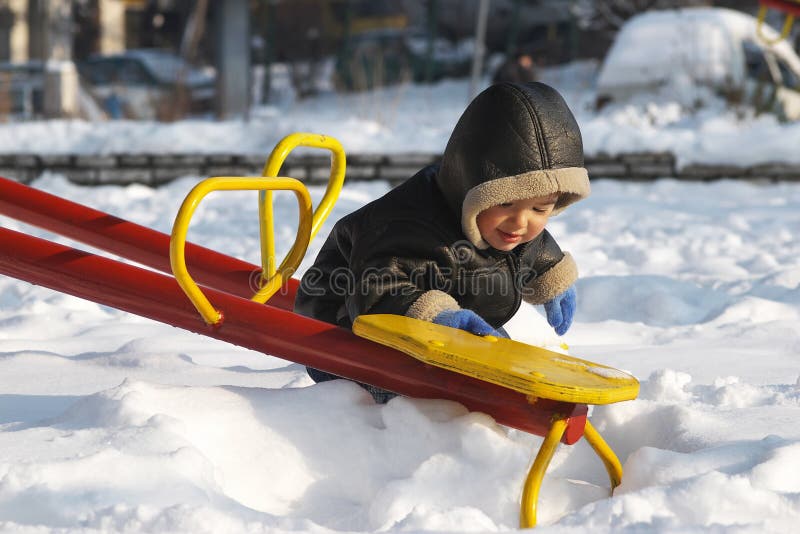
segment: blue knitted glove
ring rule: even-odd
[[[567,332],[572,322],[576,306],[576,291],[574,286],[570,286],[566,291],[544,304],[548,322],[555,330],[558,335],[562,335]]]
[[[467,331],[480,336],[491,335],[499,336],[498,332],[482,318],[473,311],[466,309],[460,309],[458,310],[447,310],[440,313],[433,319],[433,323]]]

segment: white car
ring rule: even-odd
[[[758,113],[771,112],[786,120],[800,120],[800,58],[785,40],[778,40],[778,32],[765,25],[761,30],[769,41],[778,41],[771,45],[762,42],[757,35],[757,19],[744,13],[723,8],[687,8],[687,9],[645,12],[633,17],[622,27],[602,64],[596,84],[598,109],[612,102],[642,101],[657,95],[670,97],[688,106],[696,106],[702,102],[704,94],[714,93],[723,96],[733,105],[749,105]]]

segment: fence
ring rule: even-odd
[[[47,171],[66,175],[72,182],[87,185],[140,183],[157,187],[182,176],[222,176],[259,175],[265,162],[264,155],[206,154],[124,154],[102,155],[61,155],[8,154],[0,156],[0,175],[25,183],[29,182]],[[633,154],[587,156],[586,165],[591,177],[643,181],[666,177],[698,181],[715,180],[725,178],[776,181],[800,181],[800,163],[767,163],[747,167],[707,164],[694,164],[678,167],[675,157],[668,153],[637,153]],[[397,183],[404,180],[426,165],[438,162],[441,156],[436,154],[354,154],[347,157],[347,180],[386,180]],[[281,171],[281,175],[293,177],[312,184],[327,182],[330,164],[328,155],[289,156]]]

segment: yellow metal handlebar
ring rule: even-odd
[[[345,177],[346,161],[345,155],[342,145],[335,138],[318,134],[298,132],[286,136],[278,143],[269,156],[262,173],[263,177],[270,177],[277,176],[288,154],[295,148],[300,146],[318,148],[330,150],[332,154],[330,179],[324,195],[313,214],[310,236],[313,239],[330,213],[341,191]],[[275,255],[275,249],[271,191],[265,190],[259,194],[259,212],[263,277],[268,280],[272,278],[275,273],[274,259]]]
[[[278,143],[268,158],[261,177],[214,177],[203,181],[193,188],[182,204],[173,226],[170,244],[170,263],[177,281],[207,323],[213,325],[219,324],[223,314],[214,308],[188,273],[185,260],[185,250],[186,236],[191,218],[199,202],[211,191],[222,190],[259,190],[259,222],[262,262],[261,287],[251,299],[256,302],[265,303],[295,271],[302,260],[310,242],[317,233],[332,210],[342,188],[345,174],[346,158],[341,144],[335,138],[311,133],[295,133],[287,136]],[[313,211],[310,196],[305,186],[297,179],[276,177],[289,152],[299,146],[323,148],[332,151],[331,173],[327,189],[317,209]],[[271,192],[277,190],[293,191],[298,199],[299,207],[298,233],[290,252],[276,269],[275,264],[274,222]]]
[[[186,197],[178,213],[173,226],[170,243],[170,259],[171,267],[178,283],[206,322],[212,325],[220,324],[222,314],[214,308],[188,273],[185,258],[185,250],[186,236],[191,218],[199,203],[207,194],[213,191],[252,190],[262,191],[283,190],[294,191],[299,203],[299,215],[298,232],[294,245],[278,269],[265,279],[266,282],[251,300],[263,303],[279,289],[286,278],[290,277],[302,260],[311,239],[312,225],[312,205],[309,193],[301,182],[292,178],[273,178],[265,181],[263,177],[215,177],[204,180],[195,186]]]

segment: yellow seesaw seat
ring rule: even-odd
[[[635,399],[639,390],[638,380],[629,374],[610,367],[508,339],[491,336],[478,336],[456,329],[402,316],[378,314],[357,316],[352,329],[357,335],[378,343],[392,347],[426,363],[522,392],[533,402],[540,398],[579,404],[606,404]],[[538,495],[544,474],[567,427],[567,418],[555,414],[526,479],[521,500],[520,527],[527,528],[535,526]],[[610,478],[612,490],[621,483],[622,467],[617,457],[587,418],[583,435],[602,461]]]
[[[535,397],[582,404],[608,404],[637,398],[639,387],[637,379],[629,374],[613,368],[512,340],[493,336],[477,336],[464,331],[403,316],[378,314],[358,316],[352,329],[358,336],[392,347],[426,363],[509,388]]]

